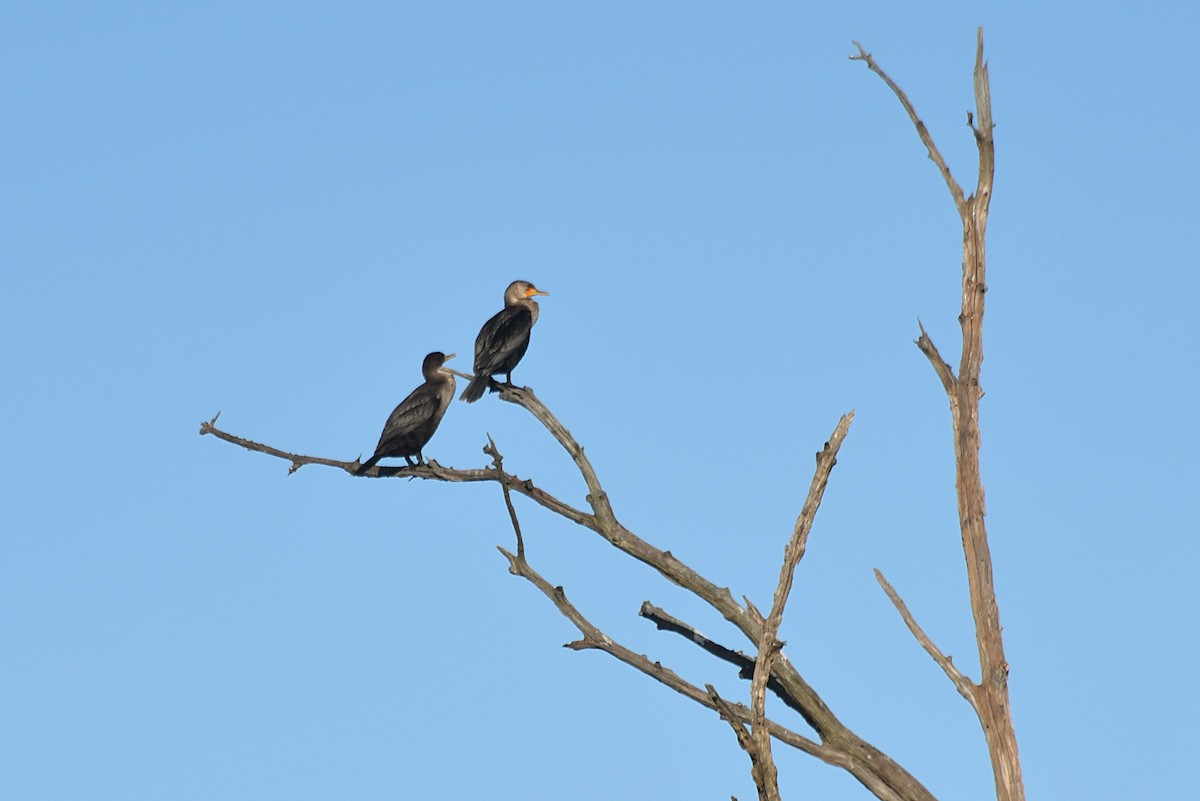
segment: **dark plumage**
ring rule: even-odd
[[[506,384],[511,386],[511,372],[522,358],[528,348],[531,330],[538,317],[539,308],[533,297],[537,295],[549,295],[526,281],[514,281],[507,289],[504,296],[504,308],[484,324],[475,342],[474,376],[459,398],[470,403],[482,397],[492,377],[502,373],[506,375]]]
[[[404,457],[410,467],[414,464],[411,457],[416,456],[418,465],[424,462],[422,450],[432,437],[452,400],[456,386],[454,376],[441,366],[455,354],[445,355],[440,352],[432,352],[425,357],[422,367],[425,382],[408,395],[392,412],[384,427],[374,454],[357,471],[362,473],[374,466],[381,459],[391,457]]]

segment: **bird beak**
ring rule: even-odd
[[[444,361],[448,361],[454,358],[455,358],[456,354],[452,353],[450,354],[449,354],[444,357]]]
[[[549,296],[549,292],[540,290],[535,287],[531,286],[525,292],[526,297],[532,297],[536,295]]]

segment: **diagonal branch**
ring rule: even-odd
[[[953,177],[949,168],[933,140],[931,135],[906,94],[885,71],[880,68],[873,58],[858,41],[852,41],[859,54],[849,56],[850,60],[864,61],[869,69],[880,77],[898,98],[915,127],[922,142],[926,146],[929,158],[935,163],[949,190],[956,207],[961,215],[966,213],[966,202],[962,188]]]
[[[739,668],[739,676],[744,679],[752,679],[754,660],[742,652],[733,650],[711,640],[691,626],[670,615],[647,601],[642,604],[639,615],[653,622],[658,630],[679,634],[710,654]]]
[[[527,580],[552,602],[562,615],[568,619],[581,633],[582,639],[563,646],[575,650],[599,650],[634,668],[679,693],[711,709],[720,711],[707,692],[686,681],[673,671],[641,654],[637,654],[615,641],[594,625],[570,602],[562,586],[554,586],[531,567],[522,553],[514,554],[502,547],[497,547],[509,562],[509,572]],[[836,766],[846,767],[845,756],[772,721],[767,721],[771,736],[786,744]],[[744,724],[749,720],[750,711],[740,704],[726,704],[726,709]],[[519,523],[514,509],[510,518],[515,531],[519,531]]]
[[[658,630],[675,633],[692,642],[706,652],[738,668],[738,677],[749,681],[753,679],[756,660],[739,651],[732,650],[710,639],[688,624],[670,615],[663,610],[647,602],[643,602],[638,615],[652,621]],[[804,709],[795,699],[788,695],[786,690],[776,677],[772,676],[768,679],[767,686],[784,703],[796,711],[802,713]]]
[[[817,466],[805,501],[795,524],[792,536],[787,545],[771,610],[766,619],[756,659],[751,688],[751,735],[756,747],[751,753],[756,784],[765,788],[766,800],[779,801],[777,774],[770,748],[770,739],[765,727],[765,694],[773,663],[784,645],[777,637],[785,607],[793,585],[795,571],[806,550],[806,544],[839,450],[847,435],[854,416],[853,410],[841,417],[829,440],[816,458]]]
[[[877,580],[894,605],[911,632],[929,655],[946,674],[960,694],[978,711],[979,700],[976,695],[976,688],[972,681],[955,666],[951,657],[944,654],[933,642],[919,625],[899,595],[887,581],[880,570],[875,569],[874,573]]]
[[[520,559],[524,560],[524,541],[519,522],[508,485],[504,479],[508,477],[503,468],[503,457],[498,450],[493,439],[488,435],[488,445],[484,447],[484,452],[492,456],[494,468],[501,478],[500,482],[506,507],[516,537],[517,555]]]
[[[731,726],[741,748],[748,753],[751,763],[751,773],[756,786],[759,801],[779,801],[777,782],[765,769],[762,746],[746,729],[744,724],[737,716],[730,704],[720,697],[713,685],[707,683],[705,687],[721,718]]]
[[[918,320],[920,335],[915,343],[930,362],[947,392],[952,392],[956,380],[952,368],[943,358],[919,319]]]
[[[606,492],[603,490],[596,472],[584,453],[584,449],[563,425],[535,395],[530,388],[518,388],[514,386],[501,385],[500,399],[520,406],[530,412],[560,444],[574,462],[586,485],[589,493],[587,500],[597,518],[604,523],[615,524],[616,520]]]
[[[713,685],[707,683],[705,687],[720,717],[730,724],[742,749],[748,752],[752,752],[755,746],[742,720],[734,706],[720,697]],[[764,790],[760,787],[760,796],[764,795]]]

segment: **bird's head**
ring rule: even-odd
[[[422,367],[422,373],[427,375],[440,369],[444,364],[455,356],[454,352],[448,355],[441,352],[431,352],[425,357]]]
[[[523,300],[532,298],[539,295],[544,296],[549,296],[548,292],[540,290],[530,282],[522,280],[512,282],[506,291],[505,296],[505,301],[507,305]]]

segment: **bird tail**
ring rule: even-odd
[[[375,466],[382,457],[378,455],[374,455],[357,468],[355,475],[362,475]]]
[[[480,372],[472,378],[460,396],[460,400],[472,403],[480,399],[488,388],[489,376]]]

